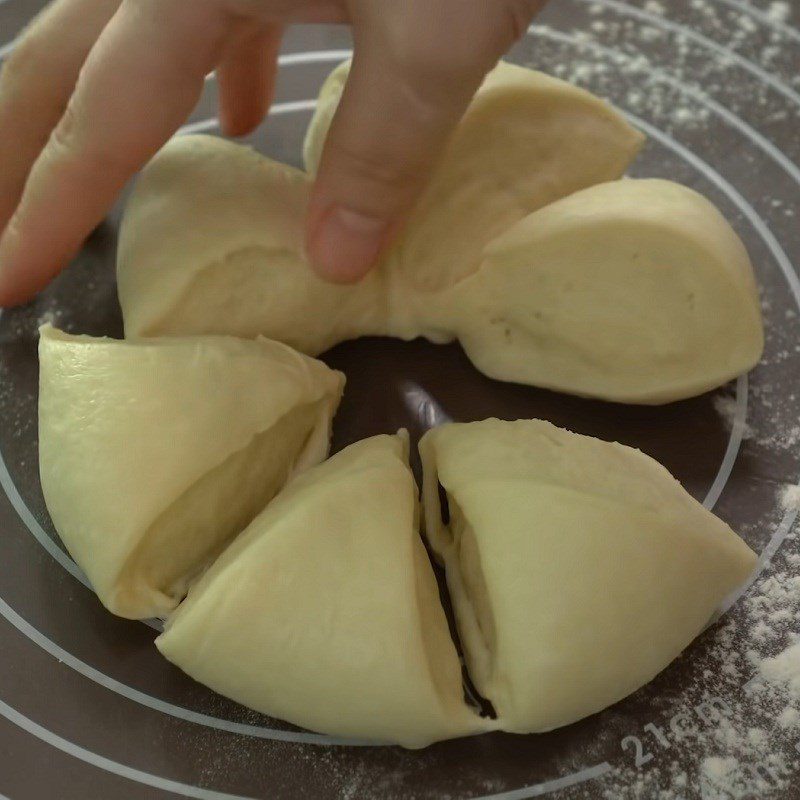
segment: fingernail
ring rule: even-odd
[[[349,283],[359,280],[373,267],[384,245],[389,227],[386,221],[340,206],[333,206],[321,216],[310,234],[308,245],[308,255],[313,267],[322,277],[335,282]]]

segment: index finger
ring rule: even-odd
[[[217,61],[231,22],[212,2],[183,3],[179,0],[124,2],[102,34],[88,58],[67,109],[32,169],[19,204],[0,241],[0,306],[25,302],[52,279],[81,245],[85,237],[99,223],[128,179],[153,155],[187,117],[202,90],[204,78]]]

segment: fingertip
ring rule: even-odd
[[[0,308],[10,308],[22,305],[32,300],[49,282],[53,275],[29,270],[21,263],[25,252],[21,247],[15,215],[11,219],[0,239]]]
[[[20,298],[19,287],[15,285],[12,263],[10,259],[10,250],[9,239],[13,234],[10,229],[10,226],[6,226],[5,231],[0,232],[0,308],[9,308],[20,304],[25,301]]]
[[[364,214],[356,210],[333,204],[321,214],[310,220],[307,242],[307,254],[313,268],[321,277],[333,283],[350,284],[363,279],[376,264],[388,241],[390,226],[386,220]]]
[[[7,270],[3,262],[0,262],[0,309],[8,309],[23,305],[31,300],[36,294],[38,290],[31,287],[27,287],[14,280],[13,273]]]
[[[243,116],[230,116],[220,110],[220,128],[224,136],[231,138],[238,138],[246,136],[253,132],[261,122],[263,118],[262,116],[247,118]]]

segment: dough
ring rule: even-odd
[[[65,334],[47,325],[41,329],[39,423],[40,472],[44,496],[55,527],[72,555],[87,575],[104,606],[121,617],[138,618],[165,615],[184,597],[187,587],[237,533],[244,529],[291,475],[322,460],[327,455],[331,421],[343,390],[344,376],[282,344],[261,339],[253,341],[221,337],[172,338],[126,342]]]
[[[586,187],[620,177],[638,153],[645,138],[605,102],[578,87],[535,71],[501,61],[485,80],[451,138],[425,190],[408,221],[401,244],[390,258],[390,271],[401,273],[402,283],[410,297],[394,310],[393,335],[419,336],[418,321],[409,306],[408,299],[424,310],[432,293],[448,288],[477,269],[483,247],[515,222],[551,202]],[[304,148],[305,168],[314,175],[327,131],[347,80],[349,61],[336,68],[321,89],[318,110],[310,124]]]
[[[446,425],[426,433],[420,445],[424,471],[423,497],[427,538],[446,566],[448,583],[470,674],[479,692],[493,703],[501,730],[537,733],[565,725],[605,708],[645,684],[672,661],[704,627],[725,596],[746,580],[757,562],[753,553],[726,525],[689,496],[664,468],[637,450],[560,430],[545,421],[486,422]],[[440,503],[440,484],[447,506]]]
[[[125,212],[120,232],[117,272],[118,288],[127,337],[197,334],[228,334],[251,338],[260,334],[287,344],[304,353],[316,355],[349,338],[383,332],[386,325],[386,293],[382,274],[374,272],[358,286],[336,286],[317,277],[304,260],[304,224],[310,181],[303,172],[265,158],[246,147],[209,136],[186,136],[173,139],[144,169]]]
[[[417,488],[408,466],[407,438],[399,436],[379,436],[359,442],[292,481],[234,542],[192,589],[155,643],[163,654],[194,678],[248,707],[327,734],[420,747],[437,740],[469,733],[491,726],[464,704],[459,660],[450,638],[434,575],[418,532]]]
[[[684,398],[721,384],[751,367],[760,357],[763,340],[755,282],[744,246],[713,205],[689,189],[664,181],[613,181],[570,194],[574,189],[621,173],[640,147],[640,136],[601,101],[564,83],[521,68],[502,64],[487,80],[453,138],[403,238],[382,265],[357,286],[333,286],[316,277],[302,257],[303,224],[310,180],[300,172],[266,159],[245,148],[210,137],[185,137],[172,141],[145,170],[126,213],[119,255],[120,296],[128,335],[227,332],[249,337],[262,333],[312,354],[359,335],[423,336],[442,342],[458,337],[477,366],[489,376],[617,401],[652,403]],[[336,70],[323,88],[319,110],[309,129],[305,154],[312,169],[346,75],[346,65]]]
[[[764,345],[759,297],[748,255],[738,236],[712,204],[691,189],[663,180],[621,180],[592,187],[552,204],[520,221],[488,246],[480,271],[455,287],[440,315],[447,328],[454,330],[471,360],[482,372],[494,378],[531,384],[576,394],[632,403],[662,403],[703,393],[750,369],[759,361]]]
[[[318,279],[303,258],[303,228],[310,178],[236,145],[208,137],[183,137],[170,142],[143,172],[125,215],[120,239],[118,282],[127,335],[229,333],[243,336],[268,335],[313,356],[350,337],[381,335],[446,342],[458,338],[477,367],[491,377],[620,402],[661,403],[696,395],[749,370],[761,357],[763,337],[758,296],[748,255],[734,231],[711,204],[687,188],[665,181],[617,180],[637,153],[643,138],[604,102],[569,84],[502,62],[487,78],[451,140],[402,237],[377,269],[357,286],[336,286]],[[307,166],[313,173],[350,67],[343,63],[326,81],[304,145]]]

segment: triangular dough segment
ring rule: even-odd
[[[191,581],[282,487],[291,475],[326,458],[331,422],[341,396],[345,377],[277,342],[216,337],[176,338],[130,342],[69,335],[48,326],[41,330],[39,422],[40,471],[44,496],[57,531],[108,609],[124,617],[139,618],[166,614],[178,604]]]

